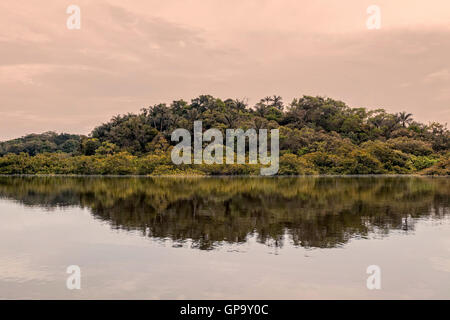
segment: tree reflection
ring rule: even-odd
[[[312,177],[290,178],[119,178],[81,177],[5,177],[0,177],[0,198],[15,199],[24,205],[44,207],[49,209],[68,206],[77,206],[90,209],[94,217],[109,222],[114,229],[139,230],[146,236],[161,239],[169,238],[180,244],[190,239],[194,247],[201,249],[211,249],[224,243],[244,243],[250,235],[255,235],[260,243],[282,246],[284,241],[292,241],[296,246],[330,248],[342,245],[353,237],[366,237],[373,233],[384,235],[395,229],[408,232],[414,229],[414,220],[427,217],[440,218],[449,213],[450,180],[445,178],[399,177]]]

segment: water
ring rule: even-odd
[[[295,178],[139,178],[63,177],[0,177],[0,298],[63,299],[123,299],[127,298],[154,299],[306,299],[314,298],[363,299],[450,298],[450,178],[394,177],[317,177]],[[78,265],[81,269],[81,290],[68,290],[66,285],[68,265]],[[381,290],[368,290],[366,267],[377,264],[381,269]]]

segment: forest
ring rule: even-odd
[[[259,175],[260,164],[206,164],[176,165],[172,163],[170,155],[175,142],[171,142],[171,133],[178,128],[185,128],[192,132],[194,120],[202,120],[203,129],[216,128],[222,131],[229,129],[280,129],[280,159],[278,175],[306,175],[329,174],[333,175],[364,174],[405,174],[450,175],[450,132],[445,125],[435,122],[424,124],[414,120],[413,115],[406,112],[390,113],[383,109],[352,108],[340,101],[324,97],[303,96],[285,104],[280,96],[269,96],[250,107],[245,99],[230,99],[222,100],[209,95],[200,95],[189,103],[183,100],[174,101],[170,104],[161,103],[143,109],[137,114],[130,113],[116,116],[109,121],[98,126],[88,135],[48,132],[41,134],[32,134],[16,139],[0,142],[0,174],[147,175]]]

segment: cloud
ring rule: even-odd
[[[352,106],[384,107],[391,111],[409,110],[417,120],[450,122],[443,110],[450,100],[446,83],[449,77],[450,29],[441,23],[450,11],[448,2],[440,2],[432,8],[419,1],[415,7],[407,1],[381,1],[383,28],[375,32],[365,29],[366,9],[370,2],[350,0],[344,4],[326,1],[207,1],[136,1],[125,6],[121,1],[112,0],[92,2],[80,0],[82,26],[80,30],[67,30],[65,6],[58,1],[49,1],[47,6],[34,6],[30,3],[2,3],[0,9],[6,16],[0,20],[0,79],[1,111],[5,116],[0,121],[0,140],[35,132],[52,130],[87,133],[95,126],[117,113],[135,112],[144,106],[183,98],[187,100],[201,94],[210,94],[225,98],[248,97],[250,104],[271,93],[282,95],[286,101],[303,94],[324,95],[344,100]],[[21,119],[7,113],[17,110],[31,116]]]
[[[424,80],[427,83],[432,83],[437,82],[441,83],[444,82],[448,82],[450,79],[450,73],[448,69],[444,69],[434,72],[431,73],[426,76]]]

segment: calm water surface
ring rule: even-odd
[[[450,299],[450,178],[394,177],[226,178],[135,178],[61,177],[0,177],[0,298],[122,299],[127,298],[156,299],[219,299],[237,298],[255,299],[348,298],[365,299],[392,298]],[[382,290],[368,290],[366,286],[366,267],[377,264],[381,268]],[[68,265],[80,265],[82,278],[81,290],[67,290],[66,285]]]

